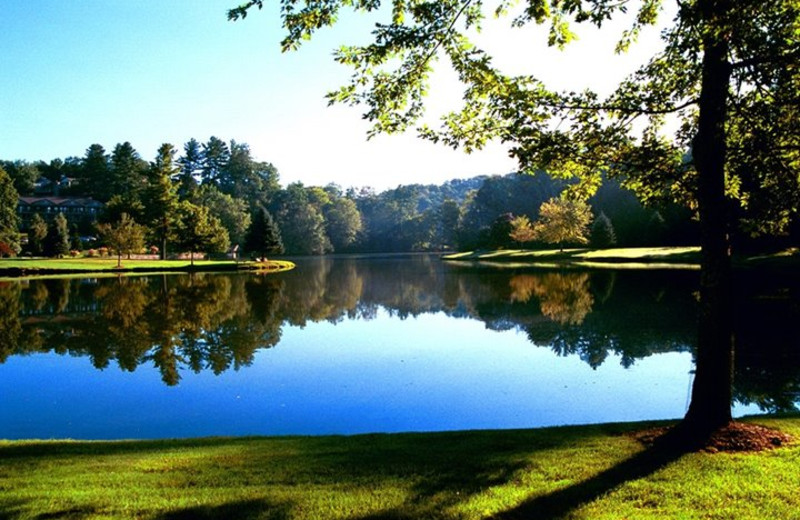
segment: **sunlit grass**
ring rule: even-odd
[[[643,477],[627,480],[603,493],[570,493],[644,450],[640,444],[625,433],[645,426],[626,424],[516,431],[497,431],[331,437],[247,438],[133,442],[0,442],[0,518],[278,518],[285,519],[404,518],[481,519],[542,500],[555,500],[562,517],[577,519],[702,518],[737,519],[796,518],[800,507],[800,445],[796,444],[757,454],[689,454],[664,464]],[[800,438],[800,417],[788,418],[757,418],[758,422],[776,427]],[[569,503],[557,503],[562,494]]]
[[[230,260],[195,260],[193,264],[188,260],[179,260],[121,259],[121,269],[117,267],[118,263],[117,257],[91,258],[79,257],[81,258],[54,258],[50,259],[30,258],[20,258],[0,259],[0,272],[21,271],[28,274],[45,274],[49,272],[118,272],[122,269],[128,271],[214,270],[258,269],[271,270],[284,270],[293,268],[294,264],[290,262],[281,260],[270,260],[266,262],[237,262]]]
[[[567,266],[587,268],[664,269],[698,269],[700,247],[651,247],[646,248],[580,249],[516,250],[475,251],[458,253],[442,256],[446,260],[466,260],[480,262],[483,266],[502,267],[515,267],[534,266],[544,268],[562,267]]]

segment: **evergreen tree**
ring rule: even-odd
[[[16,211],[19,199],[17,190],[14,188],[13,181],[2,166],[0,166],[0,243],[5,245],[4,251],[8,252],[18,253],[20,249],[19,242],[19,220]]]
[[[87,149],[81,165],[81,178],[80,183],[82,188],[86,194],[102,202],[107,202],[113,194],[109,189],[110,173],[110,169],[109,158],[104,148],[99,144],[93,144]]]
[[[202,145],[202,153],[201,178],[203,184],[211,184],[215,186],[219,186],[223,180],[225,172],[231,157],[231,152],[227,144],[219,138],[212,136],[207,143]]]
[[[591,229],[590,245],[595,248],[608,248],[616,244],[616,238],[613,226],[610,219],[602,211],[595,219]]]
[[[107,184],[108,196],[103,200],[108,200],[114,195],[123,195],[127,199],[132,201],[139,200],[146,184],[145,175],[148,165],[128,141],[115,146],[111,156],[110,176]]]
[[[149,168],[147,178],[147,186],[143,197],[145,220],[148,224],[155,239],[159,244],[161,259],[166,259],[168,242],[174,239],[177,224],[178,188],[172,180],[179,170],[175,163],[174,158],[176,151],[171,144],[166,143],[161,145],[155,160]]]
[[[247,237],[245,247],[248,252],[255,253],[261,258],[266,258],[271,254],[282,254],[284,250],[280,232],[270,213],[266,209],[262,207],[258,211],[252,221]]]
[[[192,138],[184,146],[184,154],[179,158],[178,163],[180,164],[179,185],[178,191],[179,195],[182,199],[187,199],[191,197],[196,189],[198,184],[197,179],[201,175],[202,167],[203,155],[200,143],[196,139]]]
[[[44,252],[44,246],[48,231],[48,225],[38,213],[35,213],[31,219],[31,221],[28,227],[28,250],[35,256],[41,256]]]
[[[49,225],[47,235],[45,239],[44,255],[51,257],[62,257],[68,254],[70,250],[70,239],[68,223],[66,217],[60,212]]]

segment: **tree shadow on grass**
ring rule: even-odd
[[[231,519],[244,520],[284,520],[291,517],[292,504],[284,503],[271,503],[265,500],[257,499],[236,501],[214,506],[196,506],[160,514],[153,519],[158,520]]]
[[[643,451],[588,479],[574,485],[553,492],[549,494],[532,498],[510,510],[491,516],[492,520],[515,520],[520,519],[555,520],[565,518],[568,514],[582,506],[586,505],[621,486],[629,482],[647,477],[676,461],[684,455],[693,451],[697,448],[677,441],[668,434]]]

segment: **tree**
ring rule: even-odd
[[[7,249],[15,253],[19,252],[19,220],[16,211],[19,199],[17,191],[14,187],[12,180],[3,167],[0,165],[0,243],[5,244]]]
[[[180,219],[179,229],[177,234],[179,246],[190,252],[190,261],[193,266],[194,253],[198,251],[217,252],[223,252],[228,249],[230,243],[227,232],[218,219],[210,214],[207,207],[193,204],[187,201],[180,202],[178,210]]]
[[[18,160],[16,161],[0,161],[0,168],[4,169],[6,173],[13,182],[13,185],[19,194],[24,196],[33,194],[36,182],[39,178],[41,173],[36,165],[23,161]]]
[[[202,169],[202,152],[200,144],[196,139],[192,138],[184,144],[184,153],[178,160],[181,169],[179,176],[180,181],[179,194],[182,198],[189,198],[197,187],[197,180]]]
[[[702,254],[697,366],[690,407],[679,430],[700,437],[730,422],[733,347],[730,302],[731,281],[729,232],[742,221],[741,213],[767,208],[747,206],[753,196],[770,195],[775,204],[759,216],[783,229],[798,211],[800,140],[797,112],[800,101],[800,51],[796,35],[800,11],[797,1],[680,0],[673,22],[662,31],[663,48],[605,98],[592,91],[558,93],[531,75],[510,76],[494,66],[490,55],[470,41],[469,31],[479,27],[489,2],[449,0],[424,3],[393,0],[390,21],[376,26],[372,44],[341,47],[335,59],[354,68],[351,83],[328,95],[331,101],[365,105],[365,117],[373,123],[372,133],[402,131],[419,120],[433,60],[446,57],[465,86],[463,109],[445,116],[441,130],[422,127],[423,136],[468,151],[482,146],[492,138],[508,142],[523,171],[539,168],[578,180],[569,187],[573,196],[589,196],[604,170],[620,178],[646,202],[673,197],[694,205],[699,219]],[[630,10],[629,0],[552,1],[528,0],[513,20],[515,26],[549,23],[548,44],[562,47],[574,39],[570,22],[602,26]],[[321,27],[333,25],[345,5],[361,12],[377,12],[378,2],[323,1],[298,8],[293,0],[281,0],[287,34],[281,44],[284,50],[295,49]],[[617,48],[622,52],[634,42],[644,26],[656,23],[663,0],[642,0],[637,6],[631,27],[622,33]],[[263,0],[250,0],[227,13],[232,21],[246,16],[249,8],[263,6]],[[492,11],[501,15],[510,12],[512,3],[500,1]],[[668,119],[680,122],[669,128],[664,125]]]
[[[278,221],[284,246],[288,253],[308,255],[323,254],[331,249],[331,245],[325,230],[325,219],[319,207],[311,202],[310,194],[314,194],[314,190],[309,190],[300,182],[289,184],[286,189],[279,193],[273,206],[275,209],[274,213]],[[316,195],[328,197],[323,192]]]
[[[128,141],[116,145],[111,155],[110,162],[109,178],[105,184],[107,196],[102,200],[107,200],[116,195],[122,195],[129,200],[139,200],[146,183],[145,175],[148,165]]]
[[[207,143],[202,145],[201,179],[203,184],[209,183],[216,186],[220,185],[223,179],[225,170],[231,158],[231,153],[227,144],[219,138],[212,136]]]
[[[562,251],[565,244],[575,243],[580,244],[588,243],[588,234],[592,216],[588,204],[580,201],[569,200],[561,198],[553,198],[543,203],[539,210],[539,218],[534,225],[534,234],[537,239],[547,243],[559,245]]]
[[[608,248],[616,244],[616,237],[613,226],[610,219],[602,211],[595,219],[592,225],[590,241],[593,248]]]
[[[356,240],[362,229],[362,218],[355,202],[348,198],[336,196],[331,198],[330,203],[324,206],[323,210],[326,222],[326,229],[333,251],[343,252],[347,250]]]
[[[104,148],[99,144],[92,144],[86,151],[82,161],[81,174],[81,182],[86,194],[102,202],[108,201],[113,194],[108,189],[109,176],[110,168],[109,159]]]
[[[38,213],[34,214],[28,227],[28,247],[31,253],[35,256],[39,256],[43,254],[44,250],[45,239],[48,232],[48,225]]]
[[[48,227],[48,231],[44,243],[44,255],[51,257],[61,257],[67,255],[70,249],[70,239],[68,223],[66,217],[60,212],[50,223]]]
[[[117,254],[118,262],[117,267],[121,267],[121,258],[124,253],[130,258],[130,254],[141,250],[144,246],[145,228],[137,223],[128,214],[123,213],[118,221],[111,224],[98,224],[98,230],[104,243],[111,247]]]
[[[144,193],[144,213],[148,224],[160,246],[161,260],[166,259],[168,242],[174,239],[177,223],[177,216],[178,200],[177,187],[172,180],[179,170],[175,164],[174,158],[177,150],[170,144],[166,143],[161,145],[155,160],[150,166],[147,177],[147,186]]]
[[[533,226],[527,216],[522,215],[512,219],[510,223],[511,227],[511,231],[508,233],[511,239],[521,244],[534,241],[536,238],[536,234]]]
[[[248,231],[245,247],[247,251],[257,253],[260,258],[266,258],[271,254],[280,254],[284,252],[284,248],[279,230],[270,213],[262,207],[257,212]]]
[[[194,197],[191,199],[194,203],[207,207],[210,213],[218,218],[223,227],[227,230],[231,243],[236,244],[243,243],[247,231],[251,223],[251,217],[247,203],[243,200],[222,192],[213,185],[205,184],[195,191]]]

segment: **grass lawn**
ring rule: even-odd
[[[522,267],[526,266],[547,267],[569,267],[647,269],[699,269],[700,261],[700,247],[653,247],[651,248],[615,248],[609,249],[517,250],[473,251],[443,255],[444,260],[476,262],[481,265],[497,267]],[[796,248],[772,254],[749,257],[733,256],[734,265],[738,267],[758,267],[797,268],[800,264],[800,251]]]
[[[625,434],[645,426],[641,423],[526,430],[326,437],[230,438],[140,442],[0,441],[0,518],[134,518],[397,519],[412,518],[481,519],[485,518],[660,519],[800,519],[800,444],[795,442],[771,451],[756,453],[702,453],[652,457],[638,441]],[[753,420],[800,437],[800,416],[779,418],[760,417]]]
[[[46,274],[52,272],[118,272],[122,271],[141,272],[194,270],[198,271],[211,270],[261,269],[278,270],[290,269],[295,266],[291,262],[275,260],[271,260],[265,263],[203,260],[194,260],[194,267],[189,260],[128,260],[123,258],[121,262],[122,269],[117,268],[117,257],[93,258],[79,258],[48,259],[40,258],[22,258],[0,259],[0,273],[17,274]]]

